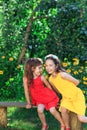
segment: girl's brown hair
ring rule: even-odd
[[[25,63],[25,67],[24,67],[24,77],[26,77],[28,81],[29,86],[31,83],[33,83],[33,70],[35,68],[38,66],[43,64],[40,58],[31,58],[27,60],[27,62]],[[32,68],[33,68],[33,69]]]

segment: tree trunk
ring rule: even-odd
[[[38,8],[43,0],[40,0],[39,4],[38,4],[32,13],[30,17],[30,19],[28,25],[26,29],[24,40],[24,44],[22,48],[22,50],[19,56],[18,63],[19,64],[24,56],[27,48],[27,43],[30,33],[32,27],[33,21],[36,19],[33,18],[35,14],[38,9]]]
[[[4,127],[7,127],[7,107],[0,107],[0,125]]]
[[[78,115],[72,112],[70,112],[70,124],[71,130],[83,130],[83,126],[82,122],[79,121],[77,116]]]

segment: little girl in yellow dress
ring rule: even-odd
[[[50,76],[49,79],[50,82],[55,89],[59,91],[60,94],[61,92],[62,98],[60,106],[60,110],[62,115],[62,117],[64,121],[66,130],[70,130],[69,119],[68,111],[71,111],[77,114],[78,118],[81,122],[87,123],[87,117],[85,115],[86,108],[84,95],[83,94],[80,88],[77,87],[77,85],[78,85],[80,81],[76,79],[62,69],[60,62],[57,56],[56,56],[52,54],[48,54],[50,55],[46,56],[45,61],[46,59],[46,70]]]

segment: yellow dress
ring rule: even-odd
[[[70,111],[77,113],[79,115],[85,115],[86,106],[85,103],[85,99],[83,94],[80,88],[79,89],[76,85],[69,81],[62,78],[59,72],[57,75],[57,77],[53,78],[51,75],[49,79],[51,83],[53,83],[56,88],[60,93],[62,95],[62,99],[60,105],[60,110],[61,112],[61,107],[63,107],[69,110]]]

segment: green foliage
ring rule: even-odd
[[[48,49],[50,45],[51,52],[52,50],[55,54],[55,50],[57,50],[57,52],[56,52],[59,56],[60,57],[63,59],[65,57],[71,58],[71,59],[75,56],[80,58],[82,55],[85,59],[86,58],[84,54],[85,52],[86,54],[86,43],[87,39],[86,34],[86,28],[87,24],[86,19],[82,19],[84,18],[81,15],[82,8],[80,8],[74,4],[66,5],[66,4],[64,5],[60,3],[59,5],[58,3],[58,11],[56,16],[51,19],[49,19],[48,24],[51,30],[50,36],[48,36],[47,43],[49,38],[52,45],[53,43],[54,49],[55,47],[55,46],[58,48],[53,50],[53,46],[52,49],[49,42],[47,50]],[[61,55],[60,53],[61,51]],[[83,15],[85,15],[83,14],[82,14]]]
[[[76,58],[74,58],[71,60],[67,59],[69,58],[64,58],[64,62],[63,60],[62,65],[66,70],[66,71],[72,75],[76,78],[80,80],[80,84],[77,86],[80,87],[82,89],[83,93],[85,96],[85,97],[87,97],[87,76],[86,77],[87,73],[87,62],[84,62],[83,60],[83,64],[82,64],[80,59]],[[87,102],[87,98],[86,99],[86,103]]]
[[[1,88],[0,89],[0,96],[2,101],[2,99],[4,100],[8,99],[7,100],[11,99],[9,100],[15,100],[15,96],[16,98],[16,100],[23,100],[23,84],[22,80],[23,74],[23,66],[20,65],[20,66],[16,64],[17,61],[12,57],[10,57],[7,55],[8,56],[4,55],[0,55],[1,59],[0,57],[0,64],[1,62],[0,67],[0,81],[1,79],[0,84]]]

